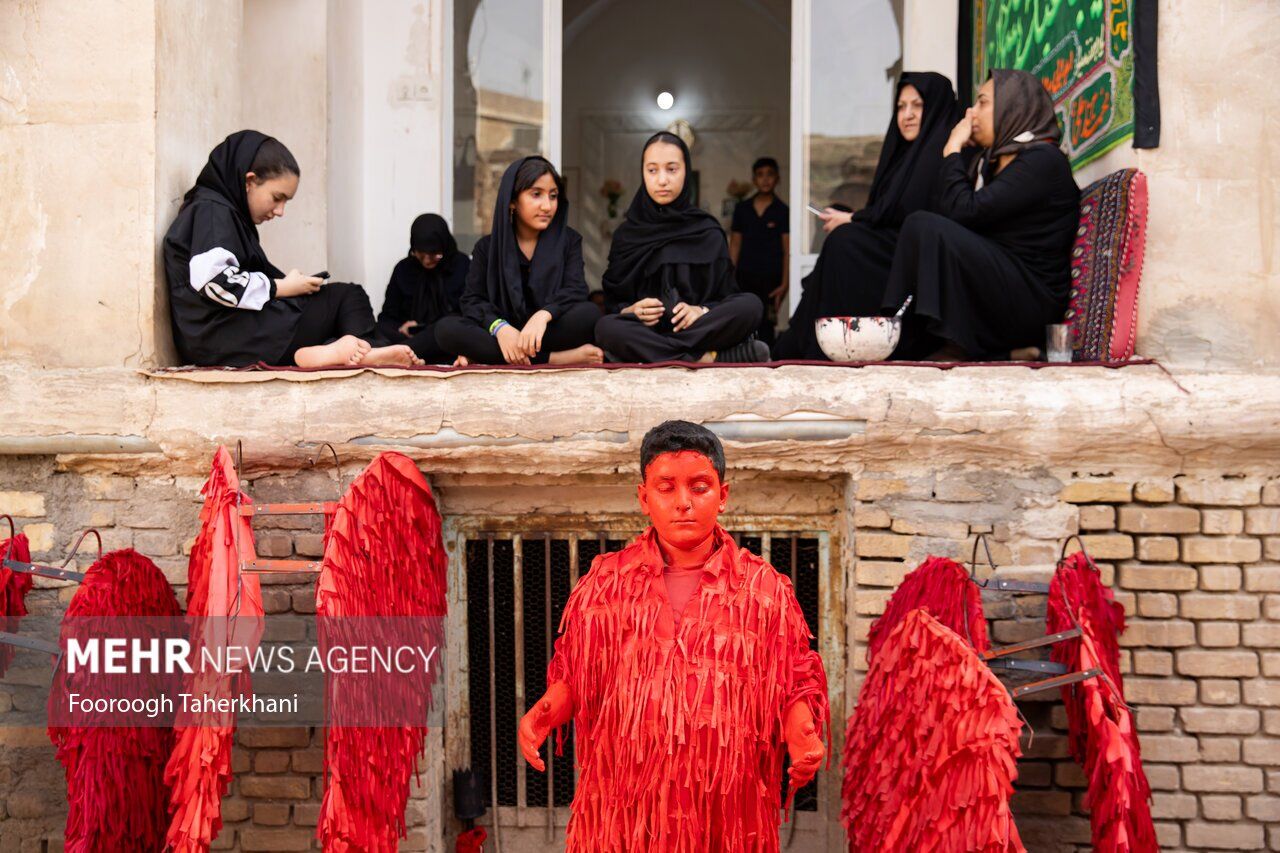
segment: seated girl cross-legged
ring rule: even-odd
[[[739,292],[724,232],[715,216],[693,205],[687,177],[691,168],[689,149],[679,137],[665,131],[650,138],[643,148],[642,160],[643,184],[637,191],[621,225],[615,231],[602,284],[608,313],[596,326],[596,342],[616,361],[644,363],[675,361],[763,362],[769,359],[768,347],[754,336],[764,310],[757,295]]]
[[[600,316],[599,308],[589,300],[584,271],[581,236],[566,224],[569,203],[562,196],[563,182],[549,161],[533,155],[510,165],[502,177],[497,196],[491,232],[476,243],[461,301],[463,316],[446,316],[435,324],[436,342],[441,350],[456,357],[456,365],[481,364],[600,364],[604,355],[593,341],[595,323]]]
[[[230,135],[213,150],[163,240],[163,253],[175,345],[185,363],[203,366],[294,365],[302,367],[409,366],[422,363],[407,345],[380,346],[368,297],[361,285],[325,282],[324,277],[304,275],[294,268],[286,274],[269,262],[259,240],[257,226],[284,214],[285,206],[297,192],[301,171],[291,152],[276,139],[248,129]]]

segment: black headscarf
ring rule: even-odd
[[[411,226],[410,247],[411,251],[420,251],[426,253],[441,253],[443,257],[439,266],[451,264],[458,250],[456,241],[443,217],[433,213],[427,213],[417,216]]]
[[[520,267],[522,256],[517,240],[511,205],[515,200],[515,178],[521,167],[529,160],[546,160],[534,155],[512,163],[502,177],[496,199],[487,253],[487,265],[484,271],[485,296],[498,310],[498,315],[521,325],[537,307],[526,306]],[[549,226],[540,234],[530,265],[528,285],[539,305],[551,303],[564,278],[567,220],[569,204],[565,195],[561,193],[556,212]],[[467,299],[464,294],[463,311],[470,316],[474,313],[467,310]]]
[[[943,147],[959,117],[957,99],[950,81],[943,75],[932,72],[904,72],[900,77],[894,92],[894,109],[880,154],[866,206],[854,213],[854,220],[878,226],[900,226],[906,215],[929,206]],[[915,86],[925,104],[918,137],[912,141],[906,141],[897,124],[896,103],[905,85]]]
[[[212,150],[193,187],[184,194],[179,214],[197,200],[219,203],[233,210],[237,217],[237,228],[245,257],[237,256],[242,269],[263,271],[273,278],[281,278],[285,274],[269,262],[261,245],[257,229],[249,211],[246,188],[246,177],[263,143],[272,138],[255,130],[242,130],[229,135]]]
[[[602,285],[608,310],[617,311],[640,298],[655,297],[667,302],[681,298],[694,304],[705,305],[724,297],[726,285],[735,291],[726,238],[719,222],[712,214],[691,204],[692,161],[687,145],[673,134],[662,132],[651,137],[643,144],[642,153],[660,139],[679,146],[685,163],[685,182],[678,196],[667,205],[660,205],[649,195],[642,180],[622,222],[614,233]],[[675,278],[691,285],[694,292],[676,296],[653,291],[654,274],[664,265],[707,268],[704,275],[685,270]]]
[[[1039,79],[1034,75],[1024,71],[1009,69],[995,69],[991,72],[994,100],[993,108],[994,144],[974,162],[986,169],[992,168],[1000,155],[1017,153],[1030,146],[1048,143],[1058,145],[1061,141],[1061,129],[1058,124],[1051,97]],[[979,166],[975,165],[972,170],[975,177]]]

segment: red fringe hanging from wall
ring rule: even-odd
[[[1050,658],[1074,670],[1101,669],[1104,676],[1062,688],[1062,696],[1068,720],[1069,744],[1073,757],[1081,764],[1090,783],[1086,803],[1090,807],[1094,849],[1106,853],[1144,853],[1158,849],[1149,808],[1150,788],[1141,764],[1139,743],[1131,715],[1123,700],[1123,683],[1120,671],[1118,638],[1125,628],[1124,611],[1085,554],[1079,552],[1064,560],[1051,582],[1046,621],[1047,633],[1056,633],[1080,625],[1083,637],[1055,644]]]
[[[420,623],[431,628],[420,640],[425,644],[440,644],[446,607],[447,559],[442,540],[441,520],[429,486],[412,461],[399,453],[382,453],[357,477],[340,503],[328,535],[322,571],[317,590],[317,616],[323,623],[320,631],[321,653],[337,642],[377,643],[367,632],[401,634],[405,626]],[[326,785],[317,834],[326,851],[394,852],[405,833],[405,806],[426,735],[425,712],[422,725],[353,726],[340,724],[342,720],[360,720],[369,714],[368,679],[341,673],[326,674],[327,728],[325,754]],[[408,708],[428,695],[437,670],[433,666],[428,676],[397,676],[387,682],[388,692],[375,697],[384,712],[399,700]],[[410,619],[365,619],[359,617],[414,617]],[[360,689],[343,689],[355,684],[365,685]]]
[[[20,618],[26,615],[25,596],[32,587],[33,579],[31,575],[15,572],[0,566],[0,629],[14,634],[18,631]],[[10,539],[0,540],[0,557],[6,557],[16,561],[29,563],[31,559],[28,539],[25,534],[19,533]],[[16,649],[6,644],[0,644],[0,677],[4,676],[15,655]]]
[[[930,556],[918,567],[907,575],[889,600],[884,613],[872,624],[868,640],[867,659],[869,663],[874,660],[885,640],[910,611],[924,609],[940,622],[963,638],[970,637],[974,648],[980,653],[990,649],[980,592],[961,565],[949,559]]]
[[[193,662],[201,660],[201,648],[222,646],[256,648],[262,629],[263,608],[258,577],[240,574],[236,540],[253,535],[249,519],[240,516],[236,507],[240,485],[230,453],[223,447],[218,447],[209,478],[202,490],[205,500],[201,513],[201,528],[189,557],[187,613],[196,633],[191,638]],[[180,719],[176,729],[176,743],[164,776],[172,791],[170,806],[173,813],[166,841],[174,853],[194,853],[206,850],[221,828],[221,801],[231,781],[231,755],[235,719]],[[193,694],[227,698],[252,692],[248,671],[237,675],[201,674],[198,668],[185,690]]]
[[[920,608],[907,613],[883,641],[879,654],[874,657],[846,734],[842,817],[854,853],[961,851],[1023,851],[1009,806],[1020,748],[1017,740],[1022,725],[1008,693],[962,637]]]
[[[168,818],[169,790],[164,781],[164,769],[173,745],[173,730],[163,726],[138,726],[79,725],[50,727],[48,733],[66,773],[69,810],[65,830],[66,853],[96,853],[100,851],[151,853],[163,848]],[[64,614],[63,639],[98,634],[91,626],[100,620],[105,632],[117,634],[121,616],[135,620],[137,638],[162,638],[170,620],[181,615],[176,596],[160,569],[150,560],[130,549],[107,553],[90,567]],[[70,693],[104,696],[161,696],[165,689],[164,676],[78,672],[68,674],[66,668],[59,668],[49,700],[50,718],[67,716],[54,708],[65,708]]]

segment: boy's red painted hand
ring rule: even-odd
[[[532,767],[540,772],[545,771],[545,764],[539,754],[539,749],[551,731],[570,720],[573,710],[572,691],[566,682],[556,682],[550,686],[546,692],[521,719],[518,727],[517,738],[520,750],[524,758]]]
[[[825,746],[818,734],[810,709],[804,701],[797,701],[788,710],[784,720],[783,733],[787,744],[790,761],[789,775],[791,796],[810,782],[816,774],[825,755]]]

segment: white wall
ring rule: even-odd
[[[327,186],[328,182],[327,103],[327,5],[316,0],[243,0],[243,34],[240,45],[241,124],[276,137],[292,150],[303,172],[298,193],[286,207],[286,216],[260,227],[260,235],[267,254],[280,269],[298,268],[304,272],[314,272],[327,267]]]

